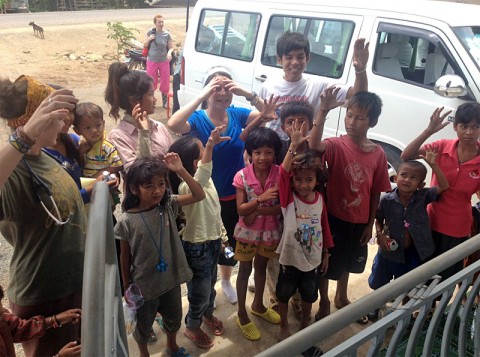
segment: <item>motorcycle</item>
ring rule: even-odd
[[[130,70],[146,70],[146,58],[142,56],[142,50],[140,49],[126,49],[124,53],[125,57],[125,62]]]

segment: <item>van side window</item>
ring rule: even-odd
[[[446,47],[441,43],[437,36],[424,30],[406,31],[402,31],[400,26],[398,33],[393,30],[378,32],[377,47],[374,57],[373,64],[373,72],[379,75],[423,86],[433,87],[437,79],[446,74],[459,74],[454,71],[455,66],[451,62],[452,60],[445,50]]]
[[[252,61],[253,57],[256,39],[261,16],[257,13],[252,13],[212,10],[203,10],[201,16],[195,44],[195,50],[197,51],[245,61]]]
[[[354,28],[354,23],[349,21],[333,19],[305,18],[273,15],[271,18],[268,26],[266,39],[261,60],[262,64],[279,67],[276,58],[276,41],[285,31],[301,32],[309,39],[310,45],[310,59],[305,72],[318,75],[334,78],[339,78],[342,76],[345,66],[346,57]]]

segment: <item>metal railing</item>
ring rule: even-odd
[[[113,230],[112,214],[110,204],[110,196],[107,184],[104,182],[100,182],[95,185],[90,206],[86,240],[83,281],[81,341],[82,348],[81,357],[102,356],[110,356],[119,357],[128,356],[128,346],[124,320],[116,253]]]
[[[263,357],[293,356],[327,339],[335,333],[376,309],[383,307],[390,301],[395,300],[384,317],[329,351],[325,352],[324,356],[357,356],[359,347],[370,343],[367,356],[377,356],[385,343],[388,329],[393,327],[394,331],[388,341],[385,356],[396,356],[400,342],[405,340],[405,334],[409,334],[404,356],[414,356],[419,340],[423,345],[422,356],[432,356],[435,335],[442,333],[439,356],[451,356],[450,350],[455,347],[457,356],[466,356],[467,330],[473,340],[473,356],[480,356],[480,314],[476,314],[475,298],[480,291],[480,278],[471,285],[476,272],[480,271],[480,261],[475,262],[447,280],[440,282],[440,277],[436,274],[480,249],[480,235],[476,235],[462,244],[435,258],[412,271],[317,322],[257,355]],[[440,298],[430,319],[429,314],[433,303]],[[418,315],[412,325],[412,313],[418,310]],[[458,343],[452,343],[452,336],[458,334]],[[403,299],[409,297],[408,303],[402,304]],[[455,290],[460,282],[458,292],[454,295]],[[421,335],[425,338],[420,340]]]

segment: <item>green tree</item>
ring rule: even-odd
[[[124,51],[127,48],[131,47],[130,41],[135,38],[134,31],[138,33],[139,31],[134,28],[128,28],[123,25],[122,22],[107,22],[107,27],[109,32],[108,39],[112,39],[116,42],[117,46],[117,60],[120,60],[120,56]]]

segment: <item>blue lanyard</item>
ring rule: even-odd
[[[161,206],[158,206],[158,210],[160,214],[160,220],[159,231],[160,241],[158,245],[150,228],[145,219],[143,212],[140,212],[140,216],[149,234],[150,239],[157,250],[159,255],[159,263],[156,267],[157,271],[162,272],[166,271],[168,266],[163,257],[162,252],[163,237],[164,233],[163,229],[162,229],[164,225],[163,210]]]

